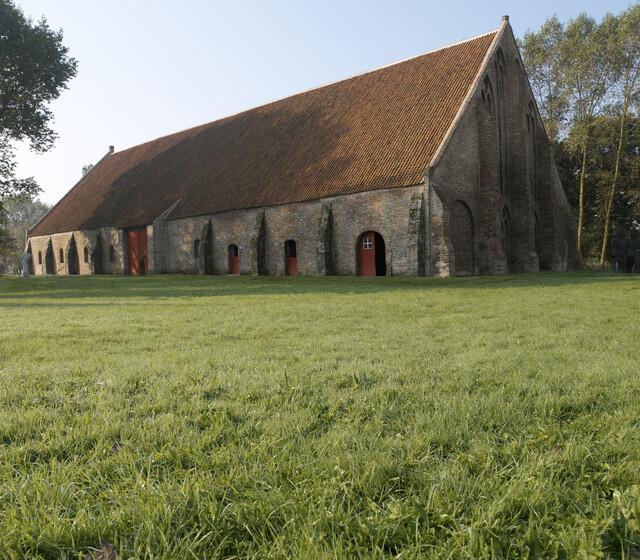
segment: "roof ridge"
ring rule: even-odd
[[[314,91],[318,90],[363,76],[413,60],[474,41],[490,35],[498,33],[502,28],[500,28],[462,40],[456,42],[390,63],[361,72],[330,82],[323,83],[323,84],[305,89],[292,94],[265,102],[216,119],[185,128],[177,131],[159,136],[153,139],[136,144],[122,150],[115,152],[116,155],[124,153],[130,150],[144,146],[160,140],[208,126],[264,107]]]

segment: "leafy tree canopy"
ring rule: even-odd
[[[578,246],[587,259],[598,260],[599,266],[604,266],[607,256],[611,232],[640,229],[640,137],[638,132],[640,119],[640,4],[635,4],[618,14],[608,14],[599,22],[583,13],[563,24],[555,16],[547,20],[538,31],[526,33],[520,44],[534,93],[548,132],[554,143],[555,158],[570,202],[578,218]]]
[[[40,189],[32,178],[20,179],[15,176],[16,168],[13,143],[27,140],[34,151],[43,152],[51,148],[57,136],[51,126],[54,118],[48,104],[58,97],[77,72],[77,61],[69,55],[68,49],[62,43],[63,38],[62,31],[52,30],[48,25],[46,19],[42,18],[36,22],[25,16],[12,0],[0,0],[0,203],[8,197],[22,194],[33,195]]]

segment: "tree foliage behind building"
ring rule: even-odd
[[[4,273],[17,273],[20,262],[20,257],[24,249],[26,230],[34,225],[51,207],[47,204],[31,197],[23,195],[6,199],[3,204],[4,226],[0,231],[0,268],[4,268]]]
[[[639,125],[640,89],[640,5],[636,4],[617,15],[608,14],[599,22],[584,13],[564,24],[554,17],[547,20],[538,31],[526,33],[520,43],[522,53],[541,115],[554,146],[554,154],[568,197],[578,220],[578,246],[586,259],[604,264],[607,258],[611,233],[640,230],[640,136]]]

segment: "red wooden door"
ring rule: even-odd
[[[230,258],[230,267],[229,274],[234,275],[239,275],[240,273],[240,267],[239,256],[235,255],[236,256],[232,255]]]
[[[228,248],[228,274],[233,275],[240,275],[240,263],[239,250],[236,244],[231,244]]]
[[[127,247],[129,274],[134,275],[144,275],[147,270],[148,259],[147,248],[147,234],[146,227],[129,230],[127,234]]]
[[[295,256],[289,256],[291,257],[287,257],[287,275],[292,276],[297,276],[298,273],[297,268],[297,257]]]
[[[240,257],[237,255],[232,255],[230,260],[229,269],[229,274],[240,274]]]
[[[376,276],[376,259],[375,236],[375,232],[367,232],[361,236],[359,251],[360,251],[360,275],[365,276]]]
[[[132,275],[138,275],[139,262],[138,251],[138,230],[129,230],[127,234],[127,242],[128,264],[129,273]]]

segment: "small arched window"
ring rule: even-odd
[[[536,110],[533,101],[530,101],[528,105],[527,118],[527,131],[533,134],[535,132],[536,120]]]
[[[493,114],[494,110],[494,100],[493,89],[490,78],[486,76],[483,82],[483,86],[481,90],[481,96],[483,101],[486,105],[490,113]]]
[[[64,263],[64,252],[62,248],[59,251],[59,261],[60,263]]]
[[[109,260],[110,262],[114,262],[115,260],[115,250],[112,244],[109,247]]]
[[[84,251],[83,256],[84,258],[84,262],[87,263],[89,262],[89,251],[87,247],[84,247]]]
[[[199,239],[195,239],[193,243],[193,255],[196,260],[199,256],[200,248],[200,241]]]
[[[42,253],[40,250],[38,253],[38,264],[41,265],[42,265]]]

